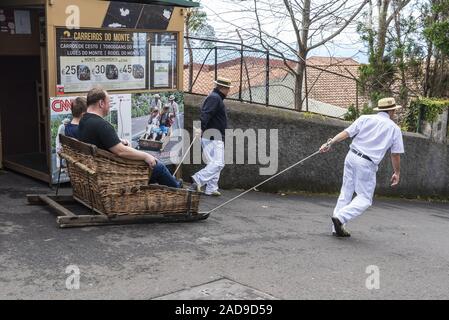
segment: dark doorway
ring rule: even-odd
[[[0,58],[0,70],[2,70],[0,77],[1,115],[1,123],[3,145],[3,160],[8,167],[8,162],[16,163],[19,165],[48,174],[47,158],[45,144],[45,139],[40,139],[39,110],[38,93],[40,89],[38,87],[41,79],[40,56],[4,56]]]
[[[45,60],[45,45],[42,40],[41,33],[45,25],[43,9],[21,7],[17,9],[29,11],[31,32],[26,34],[20,34],[1,32],[0,37],[2,44],[0,51],[0,106],[2,159],[4,167],[26,174],[45,181],[49,181],[48,150],[48,119],[44,104],[46,97],[46,91],[43,82],[45,72],[41,62]],[[3,11],[13,12],[18,8],[8,8]]]

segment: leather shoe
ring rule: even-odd
[[[201,190],[201,186],[200,186],[196,183],[195,182],[191,184],[188,189],[190,191],[197,192],[201,193],[199,192],[203,192]]]
[[[338,218],[334,217],[331,218],[334,225],[335,230],[336,231],[332,234],[338,237],[350,237],[350,233],[346,230],[341,222]]]
[[[213,192],[209,194],[210,193],[205,193],[205,195],[210,196],[217,196],[215,197],[221,196],[221,193],[219,191],[215,191]]]

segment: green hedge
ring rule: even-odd
[[[434,122],[440,114],[446,110],[449,106],[449,100],[438,99],[432,98],[419,98],[419,99],[412,101],[407,111],[406,115],[404,119],[403,127],[408,131],[413,132],[419,132],[420,120],[430,122]]]

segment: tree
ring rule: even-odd
[[[364,14],[367,19],[366,24],[359,23],[358,29],[361,35],[362,40],[366,42],[368,51],[369,63],[360,67],[360,81],[362,93],[369,94],[372,105],[380,98],[392,94],[392,87],[396,80],[397,66],[394,62],[394,45],[388,51],[387,42],[391,23],[395,20],[396,36],[396,48],[400,49],[395,53],[399,53],[399,63],[404,62],[403,42],[401,38],[402,33],[400,12],[409,4],[411,0],[377,0],[373,6],[373,0],[369,0],[368,7],[368,12]],[[403,85],[405,85],[405,78],[403,77]],[[374,10],[374,5],[377,10]],[[377,17],[373,14],[376,13]]]
[[[394,17],[394,27],[391,33],[391,45],[389,50],[392,54],[393,62],[397,70],[397,75],[395,78],[399,77],[399,92],[398,97],[400,105],[407,105],[409,101],[410,95],[417,96],[421,94],[423,85],[423,64],[424,54],[420,37],[421,33],[419,29],[419,18],[415,18],[407,14],[405,19],[402,10],[396,13]],[[412,11],[416,10],[418,6],[413,6]]]
[[[260,0],[243,1],[237,0],[229,0],[232,5],[232,11],[228,12],[220,12],[219,17],[239,30],[247,45],[258,46],[270,52],[284,61],[285,70],[294,77],[294,105],[296,110],[301,110],[303,105],[303,84],[305,77],[307,55],[313,50],[326,45],[343,32],[355,19],[369,1],[339,0],[341,1],[327,0],[316,1],[308,0],[284,0],[280,1]],[[245,19],[239,19],[238,24],[226,17],[227,13],[235,15],[236,11],[243,13]],[[294,42],[287,41],[288,34],[293,34]]]
[[[191,92],[193,83],[193,60],[192,41],[189,37],[204,37],[210,39],[215,38],[215,33],[214,29],[208,22],[207,14],[199,8],[192,8],[188,9],[185,17],[185,26],[184,24],[186,40],[185,40],[187,47],[189,58],[189,92]],[[204,47],[210,47],[212,42],[205,41],[200,41]]]
[[[449,1],[445,0],[430,0],[429,3],[423,6],[423,18],[424,34],[427,40],[428,52],[427,50],[425,80],[424,95],[430,97],[447,97],[449,94],[449,43],[448,39],[449,31]]]

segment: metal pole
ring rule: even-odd
[[[214,80],[217,80],[218,74],[218,68],[217,64],[218,59],[217,54],[217,48],[215,45],[215,51],[214,49],[215,53],[214,62],[215,67],[214,72],[214,78],[215,76]]]
[[[269,80],[270,64],[270,60],[269,62],[270,56],[269,51],[267,51],[266,60],[266,106],[270,105],[269,104],[269,93],[270,95],[269,88]]]
[[[244,57],[243,52],[243,41],[242,44],[240,51],[240,58],[241,56],[240,65],[240,76],[239,93],[239,100],[242,101],[242,95],[243,77],[243,61]]]
[[[304,70],[305,86],[305,92],[306,108],[306,112],[310,111],[309,110],[308,97],[308,89],[307,72],[307,66],[305,62],[304,65]]]

